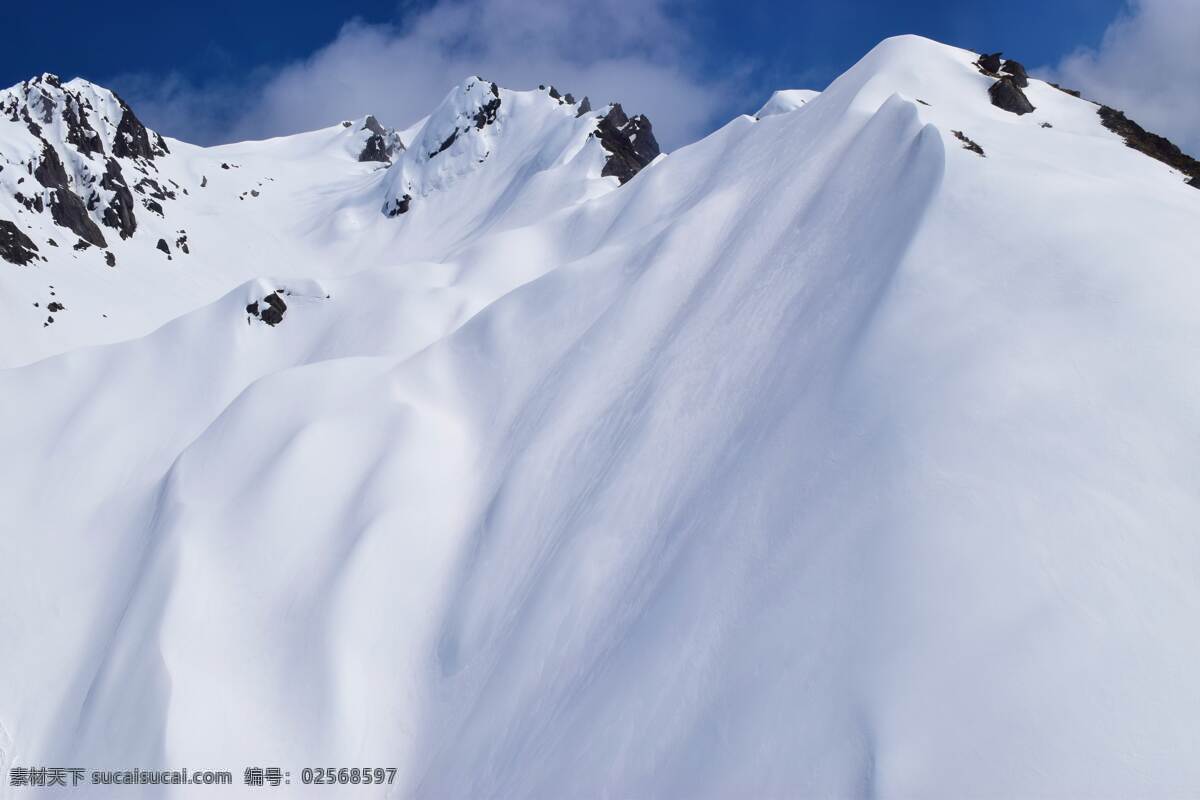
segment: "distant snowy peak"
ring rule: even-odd
[[[819,91],[799,89],[776,90],[767,102],[758,110],[754,116],[759,119],[778,114],[787,113],[799,109],[820,95]]]
[[[110,234],[126,240],[138,229],[139,204],[161,214],[161,203],[174,198],[175,192],[159,183],[155,161],[170,154],[164,138],[144,126],[130,107],[117,94],[79,79],[64,83],[53,74],[44,74],[0,92],[0,193],[16,201],[24,214],[49,218],[53,224],[75,235],[80,247],[94,246],[106,249]]]
[[[604,154],[600,177],[617,177],[619,185],[626,182],[661,153],[646,116],[628,117],[616,102],[593,114],[589,98],[576,101],[573,95],[560,93],[555,87],[542,85],[535,91],[510,91],[479,76],[471,76],[452,89],[419,128],[412,142],[394,164],[383,211],[388,216],[404,215],[412,206],[414,199],[447,189],[463,177],[485,166],[502,149],[509,151],[503,161],[519,160],[523,164],[557,164],[593,146]]]
[[[23,123],[32,136],[54,142],[63,142],[84,155],[106,154],[121,158],[138,158],[151,161],[170,152],[162,137],[144,126],[124,100],[109,90],[78,78],[65,83],[56,75],[45,73],[0,92],[0,107],[10,123]]]
[[[497,85],[476,76],[467,79],[450,91],[430,116],[413,146],[418,156],[428,160],[433,159],[453,146],[460,136],[479,131],[496,122],[501,103],[500,91]],[[472,141],[486,141],[489,137],[481,136]]]

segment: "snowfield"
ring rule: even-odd
[[[287,797],[1185,797],[1200,793],[1200,369],[1200,191],[1102,126],[1093,104],[1031,79],[1033,113],[1017,116],[992,105],[975,54],[912,36],[885,40],[823,92],[779,92],[765,108],[648,165],[624,186],[608,176],[594,118],[542,91],[514,92],[468,78],[412,130],[391,163],[359,162],[365,121],[288,138],[203,149],[168,139],[154,169],[180,191],[127,240],[103,229],[118,265],[12,200],[24,122],[0,129],[0,218],[32,224],[41,261],[0,271],[0,773],[14,766],[231,769],[235,788],[129,787],[120,797],[258,796],[240,783],[244,766],[280,766],[292,774]],[[300,787],[302,767],[397,767],[392,787]],[[274,326],[246,311],[277,291],[287,310]],[[474,115],[495,97],[496,120],[477,126]],[[42,328],[48,300],[68,307]],[[185,228],[191,253],[173,246]]]

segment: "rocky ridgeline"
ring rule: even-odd
[[[447,98],[431,117],[417,139],[408,149],[409,163],[405,164],[404,191],[395,193],[384,203],[383,214],[393,217],[408,213],[419,191],[419,172],[421,165],[439,159],[459,142],[469,140],[466,149],[478,164],[486,161],[491,152],[485,140],[470,137],[486,137],[486,131],[502,117],[503,99],[500,88],[494,83],[477,77],[466,81]],[[650,120],[643,115],[628,117],[619,103],[614,103],[595,115],[595,127],[591,134],[607,153],[601,176],[615,177],[622,186],[662,152],[655,138]],[[576,120],[594,112],[588,96],[578,100],[570,93],[562,93],[555,86],[542,84],[537,88],[557,105],[574,107]],[[369,144],[371,160],[379,160],[380,143]],[[400,142],[394,152],[406,149]]]
[[[127,104],[116,94],[79,80],[65,85],[56,75],[43,74],[0,93],[0,125],[11,125],[7,140],[21,143],[11,152],[0,153],[0,186],[30,215],[48,215],[54,224],[77,236],[77,249],[92,247],[107,248],[109,235],[128,240],[137,231],[139,210],[165,215],[163,203],[175,199],[179,187],[160,183],[155,162],[170,153],[162,136],[146,128]],[[1,220],[5,245],[0,246],[0,258],[19,264],[30,263],[29,252],[37,252],[37,247],[16,220]]]
[[[1117,109],[1096,103],[1101,123],[1107,128],[1122,137],[1126,145],[1179,171],[1184,175],[1189,186],[1200,188],[1200,162],[1185,153],[1176,145],[1166,138],[1148,131]],[[975,64],[980,72],[997,80],[988,88],[992,105],[1020,116],[1036,110],[1023,91],[1030,85],[1026,68],[1020,62],[1002,59],[1002,52],[982,54]],[[1052,87],[1073,97],[1082,99],[1081,92],[1050,83]],[[1053,128],[1052,124],[1043,121],[1042,128]],[[978,147],[971,142],[967,149]],[[975,150],[982,156],[982,150]]]
[[[654,136],[650,120],[644,114],[629,118],[624,111],[620,103],[612,103],[605,114],[597,116],[596,130],[592,134],[609,153],[601,174],[606,177],[617,177],[620,184],[624,184],[657,157],[662,152]],[[561,94],[554,86],[539,85],[539,89],[548,92],[548,96],[561,104],[577,106],[576,119],[593,111],[590,101],[586,95],[577,103],[572,93]]]
[[[1101,104],[1098,113],[1104,126],[1122,137],[1127,146],[1166,164],[1187,176],[1187,184],[1195,188],[1200,188],[1200,161],[1186,154],[1176,145],[1166,138],[1147,131],[1120,111]]]

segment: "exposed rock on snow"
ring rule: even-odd
[[[1001,58],[1002,52],[981,55],[977,62],[980,69],[986,73],[992,75],[998,74],[1001,70],[1002,62]]]
[[[1006,60],[1000,71],[1011,76],[1016,86],[1023,89],[1028,87],[1029,83],[1026,68],[1019,62],[1012,60]]]
[[[0,257],[11,263],[19,265],[29,264],[37,258],[38,249],[35,243],[12,222],[7,220],[0,220]]]
[[[281,322],[288,308],[280,293],[280,289],[266,295],[260,300],[254,301],[247,305],[245,310],[247,314],[262,321],[269,326],[274,327]]]
[[[106,162],[106,167],[100,181],[100,186],[112,193],[111,197],[102,217],[104,224],[117,230],[121,239],[129,239],[137,229],[137,222],[133,210],[133,197],[125,182],[120,165],[115,159],[110,158]],[[162,214],[161,205],[156,212]]]
[[[963,148],[984,157],[985,155],[984,149],[961,131],[955,130],[951,132],[959,141],[963,142]]]
[[[1004,76],[990,87],[989,92],[992,104],[1006,111],[1019,115],[1030,113],[1036,110],[1025,94],[1012,76]]]
[[[598,123],[595,134],[604,148],[610,153],[601,174],[605,176],[615,176],[621,184],[625,183],[657,157],[661,151],[652,131],[651,122],[643,115],[628,118],[619,103],[614,103]]]
[[[392,129],[386,129],[372,116],[368,115],[364,120],[362,129],[370,133],[358,156],[358,161],[363,162],[373,161],[378,162],[390,163],[396,153],[404,149],[404,145],[398,132]]]
[[[385,209],[385,214],[390,217],[398,216],[407,212],[411,206],[412,196],[406,193],[393,201]]]
[[[165,142],[161,136],[148,130],[124,101],[114,93],[113,95],[120,107],[121,114],[113,142],[113,155],[122,158],[153,160],[157,157],[165,155],[169,152]]]

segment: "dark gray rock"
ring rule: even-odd
[[[110,251],[106,251],[104,255],[105,261],[108,267],[116,267],[116,258],[114,254]]]
[[[1123,138],[1127,146],[1180,171],[1189,178],[1189,185],[1200,188],[1200,162],[1181,151],[1179,147],[1164,137],[1147,131],[1120,111],[1107,106],[1101,106],[1098,113],[1104,126]]]
[[[1030,113],[1036,110],[1024,93],[1011,76],[1005,76],[993,84],[989,90],[992,104],[1002,109],[1018,115]]]
[[[1025,67],[1021,63],[1014,60],[1006,60],[1001,69],[1002,72],[1011,76],[1018,87],[1023,89],[1028,87],[1028,75]]]
[[[168,245],[164,238],[160,238],[156,244],[156,248],[169,256],[170,256],[170,250]]]
[[[497,84],[493,82],[490,87],[493,98],[479,108],[474,117],[475,127],[481,131],[485,126],[495,122],[501,103]]]
[[[17,265],[25,265],[37,259],[38,246],[12,222],[7,220],[0,220],[0,258]]]
[[[629,119],[619,103],[613,105],[609,112],[600,119],[593,134],[610,154],[602,171],[602,176],[616,176],[622,186],[661,153],[653,133],[651,123],[643,114]]]
[[[386,163],[390,162],[390,157],[386,143],[383,136],[377,134],[369,137],[358,157],[358,162],[381,162]]]
[[[162,186],[154,179],[147,177],[142,177],[132,189],[141,194],[146,194],[159,201],[174,200],[178,197],[175,192]]]
[[[34,176],[42,186],[52,189],[57,188],[69,189],[68,177],[64,167],[57,153],[48,143],[43,140],[41,157],[33,172]]]
[[[373,115],[368,115],[365,119],[363,129],[368,130],[377,135],[383,135],[386,131],[384,128]]]
[[[102,187],[114,193],[102,216],[102,220],[105,225],[118,231],[121,239],[128,239],[136,231],[137,221],[133,211],[134,205],[133,197],[127,185],[118,162],[111,158],[107,160],[105,172],[100,181]],[[158,213],[161,213],[161,206]]]
[[[1002,65],[1001,57],[1003,52],[998,52],[991,54],[982,54],[977,62],[978,66],[987,73],[998,74]]]
[[[365,119],[363,129],[371,133],[358,157],[358,162],[375,162],[390,163],[397,149],[403,149],[403,145],[399,144],[399,138],[395,133],[384,128],[375,117],[368,115]]]
[[[114,95],[121,107],[122,115],[117,127],[112,148],[114,157],[151,160],[158,156],[169,153],[165,141],[157,134],[151,135],[124,100],[118,96]]]
[[[255,301],[247,305],[245,309],[247,314],[259,319],[268,325],[274,327],[281,322],[287,309],[286,305],[278,290],[267,295],[260,301]]]
[[[957,139],[963,143],[963,148],[977,154],[982,157],[987,157],[981,146],[967,136],[961,131],[956,130],[951,132]]]
[[[99,228],[90,217],[83,201],[71,190],[66,172],[55,150],[43,141],[43,149],[40,161],[33,172],[34,177],[49,190],[49,206],[52,218],[56,224],[68,229],[90,244],[100,247],[106,247],[107,243]]]
[[[100,135],[92,126],[86,112],[86,107],[75,97],[68,93],[66,104],[62,114],[63,121],[67,128],[66,141],[82,154],[89,157],[94,154],[104,155],[103,143]]]
[[[592,111],[592,107],[588,96],[584,96],[580,102],[578,108],[576,115],[576,119]]]
[[[271,326],[275,326],[281,322],[287,309],[287,305],[282,298],[276,291],[263,298],[268,308],[263,309],[260,317],[262,321]]]
[[[384,211],[385,215],[389,217],[394,217],[406,213],[410,208],[412,199],[409,194],[405,194],[400,198],[391,202],[389,205],[385,206]]]

